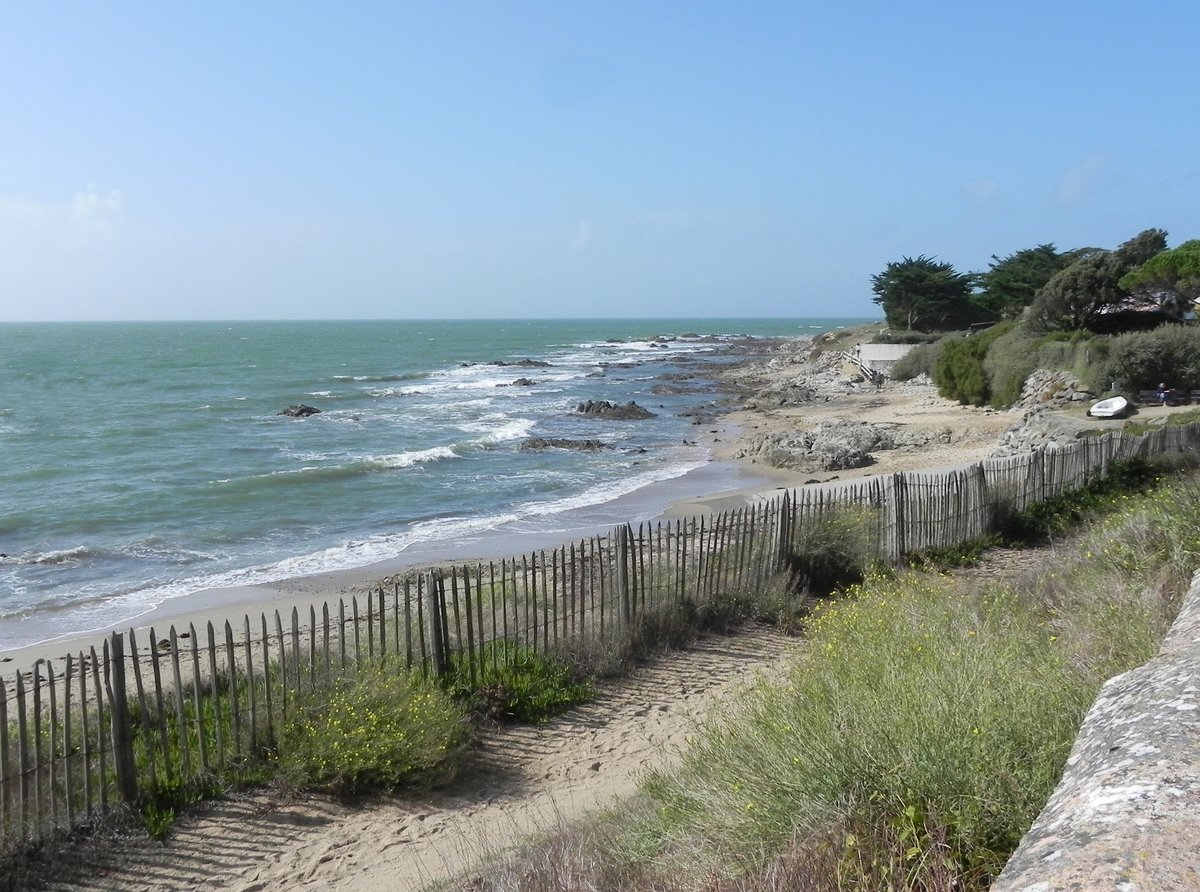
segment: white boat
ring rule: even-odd
[[[1115,396],[1098,402],[1091,406],[1087,413],[1088,416],[1106,418],[1118,417],[1124,414],[1128,407],[1128,403],[1125,397],[1121,396]]]

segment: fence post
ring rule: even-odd
[[[905,553],[907,549],[907,532],[906,528],[907,518],[907,493],[905,483],[905,476],[901,471],[892,475],[891,497],[890,502],[894,535],[894,542],[895,552],[890,556],[893,561],[898,561]]]
[[[776,557],[776,571],[782,571],[786,568],[791,549],[791,498],[789,490],[784,490],[779,506],[779,516],[777,530]]]
[[[621,525],[614,530],[615,548],[615,577],[616,593],[619,599],[622,621],[627,624],[631,621],[631,610],[628,571],[629,530],[626,525]]]
[[[114,632],[111,636],[111,682],[108,692],[109,697],[114,761],[118,791],[123,801],[132,806],[138,796],[131,727],[126,688],[126,674],[124,658],[124,637]]]
[[[444,601],[440,596],[442,588],[440,574],[431,571],[426,574],[426,585],[427,613],[430,625],[430,654],[434,675],[439,677],[446,674],[446,660],[444,630],[445,618],[443,613]]]

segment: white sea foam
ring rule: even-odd
[[[460,424],[459,428],[465,432],[485,434],[474,441],[477,445],[496,445],[500,443],[527,438],[536,424],[536,420],[528,418],[512,418],[501,413],[494,413],[483,416],[479,421]]]
[[[28,553],[20,555],[11,556],[7,559],[19,564],[51,565],[73,563],[77,562],[89,554],[91,549],[84,545],[80,545],[71,548]]]
[[[400,469],[427,462],[431,462],[443,459],[457,457],[457,454],[451,446],[439,446],[426,449],[399,453],[393,455],[365,457],[364,462],[386,468],[395,469]]]

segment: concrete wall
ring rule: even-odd
[[[899,359],[912,350],[914,345],[890,344],[862,344],[860,348],[862,361],[872,364],[878,363],[889,364]]]
[[[1157,656],[1143,666],[1107,681],[1086,717],[1059,786],[995,884],[992,892],[1056,892],[1060,890],[1118,890],[1122,892],[1164,892],[1168,890],[1200,890],[1200,575],[1199,571]]]

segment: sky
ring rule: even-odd
[[[879,316],[869,279],[889,262],[925,253],[965,271],[985,271],[992,258],[1041,244],[1111,248],[1149,226],[1167,229],[1171,247],[1200,235],[1199,3],[1194,0],[820,3],[703,0],[317,3],[238,0],[40,4],[0,1],[0,320]]]

